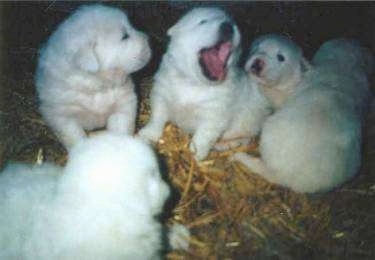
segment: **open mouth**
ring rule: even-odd
[[[202,49],[199,53],[199,63],[201,67],[203,73],[209,80],[216,81],[222,81],[226,78],[227,70],[227,63],[231,54],[232,50],[232,43],[229,41],[221,41],[212,47]]]

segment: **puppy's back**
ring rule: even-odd
[[[366,67],[359,64],[366,64],[360,50],[353,46],[351,42],[339,40],[322,46],[314,58],[315,67],[305,78],[303,89],[265,123],[261,140],[261,153],[268,166],[272,169],[279,183],[301,192],[309,192],[326,191],[344,182],[356,173],[360,165],[361,129],[362,115],[369,96],[368,84],[366,74]],[[348,48],[353,48],[358,52],[350,53],[345,53]],[[351,61],[350,65],[341,63]],[[331,48],[335,50],[330,52]]]
[[[359,167],[360,141],[360,129],[359,119],[349,106],[345,96],[335,90],[317,89],[307,89],[292,102],[288,102],[281,110],[269,118],[264,125],[261,141],[261,153],[263,158],[272,170],[276,172],[277,182],[300,192],[310,192],[325,191],[342,182],[349,177],[355,174]]]
[[[372,96],[369,87],[368,78],[374,71],[374,66],[375,62],[374,57],[370,50],[360,45],[356,40],[340,38],[325,42],[317,51],[313,58],[313,62],[315,66],[315,70],[307,80],[309,85],[323,85],[329,88],[333,88],[345,94],[349,100],[351,99],[358,113],[360,113],[363,119],[364,113],[368,111],[370,101]]]
[[[13,259],[19,257],[21,253],[21,249],[26,237],[28,236],[27,231],[35,224],[35,220],[40,216],[40,212],[50,205],[51,200],[55,194],[58,179],[63,170],[58,166],[47,163],[40,166],[35,166],[18,163],[13,163],[8,165],[0,175],[0,206],[1,210],[0,215],[0,259]]]

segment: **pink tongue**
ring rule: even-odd
[[[225,66],[226,61],[230,53],[231,47],[231,43],[229,42],[225,42],[220,45],[219,48],[213,48],[206,50],[202,53],[202,57],[206,67],[208,70],[211,76],[212,76],[218,80],[222,80],[224,79],[226,75]]]

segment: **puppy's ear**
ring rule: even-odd
[[[90,43],[89,45],[81,48],[76,54],[74,58],[75,62],[78,66],[80,68],[88,72],[97,72],[99,69],[99,61],[95,51],[95,43]]]
[[[303,57],[302,58],[300,62],[301,71],[304,72],[309,71],[312,67],[312,66],[308,60]]]

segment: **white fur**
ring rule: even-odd
[[[297,85],[302,79],[304,71],[309,69],[310,66],[303,56],[302,51],[299,46],[289,39],[284,36],[275,34],[269,34],[257,38],[252,44],[249,56],[245,66],[245,68],[251,80],[261,87],[262,92],[269,100],[276,109],[282,106],[283,103],[291,96],[295,93]],[[262,61],[264,65],[259,74],[254,73],[252,69],[256,60]],[[278,60],[278,55],[281,55],[285,59],[281,61]]]
[[[278,109],[289,97],[295,93],[298,84],[302,79],[304,70],[308,70],[310,66],[303,56],[300,48],[293,42],[284,36],[273,34],[268,34],[258,38],[253,42],[245,68],[248,78],[244,81],[234,90],[236,98],[235,102],[232,106],[234,111],[229,128],[224,132],[223,137],[224,142],[218,144],[214,147],[221,149],[231,147],[248,142],[250,138],[258,134],[265,120],[269,116],[273,109]],[[259,75],[253,73],[251,68],[256,60],[263,60],[264,66]],[[281,54],[286,59],[282,62],[278,61],[277,56]],[[230,141],[225,140],[237,139]]]
[[[170,228],[168,238],[169,238],[169,242],[171,249],[176,250],[188,250],[191,236],[190,231],[184,225],[178,224],[173,224]]]
[[[72,149],[67,166],[63,169],[53,165],[30,166],[18,164],[11,164],[0,174],[0,259],[70,259],[159,259],[161,246],[161,225],[154,217],[160,212],[169,192],[169,188],[161,178],[155,156],[152,150],[140,140],[111,133],[107,133],[80,141]]]
[[[343,39],[336,39],[323,44],[314,57],[313,61],[314,67],[306,73],[297,93],[278,111],[265,122],[261,137],[260,146],[261,158],[250,157],[245,154],[238,154],[234,156],[254,171],[272,182],[280,184],[299,192],[319,192],[329,190],[341,184],[356,174],[360,165],[361,157],[361,130],[363,114],[368,104],[370,95],[366,73],[371,70],[372,56],[368,51],[351,41]]]
[[[138,134],[146,140],[157,141],[161,136],[165,123],[169,120],[185,131],[193,135],[190,148],[198,160],[204,159],[216,141],[221,137],[228,139],[236,137],[246,137],[249,141],[249,136],[256,135],[260,129],[258,121],[268,112],[266,99],[257,90],[249,86],[246,75],[237,65],[238,57],[240,53],[240,34],[229,16],[221,10],[216,8],[195,8],[182,17],[168,32],[171,40],[155,78],[155,84],[151,94],[151,108],[152,112],[150,121]],[[215,45],[220,37],[219,29],[223,22],[230,22],[234,31],[232,39],[232,52],[227,64],[227,77],[221,81],[211,81],[204,76],[199,64],[199,50]],[[244,118],[243,114],[247,114]]]
[[[71,147],[74,143],[85,136],[85,131],[106,126],[109,130],[120,133],[133,133],[135,125],[137,98],[134,92],[134,85],[129,74],[142,68],[149,61],[151,53],[146,35],[133,28],[125,14],[119,9],[101,5],[90,5],[81,7],[63,22],[51,36],[41,51],[35,80],[40,101],[40,111],[47,123],[57,134],[60,139],[67,148]],[[127,39],[121,40],[125,33],[129,36]]]

